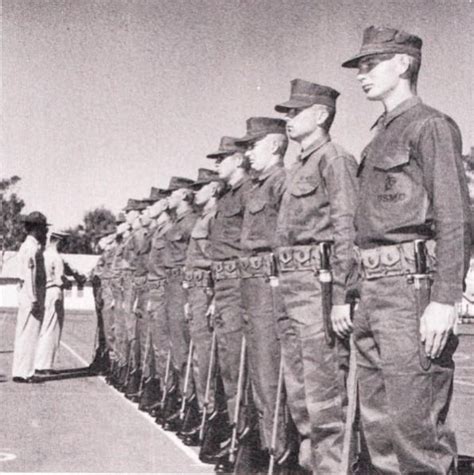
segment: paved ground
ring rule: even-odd
[[[37,385],[26,385],[11,383],[10,378],[14,324],[14,315],[0,312],[0,375],[6,376],[7,381],[0,384],[0,472],[98,472],[127,473],[134,472],[181,473],[212,472],[213,466],[202,464],[198,459],[196,450],[183,446],[175,435],[162,431],[148,415],[142,413],[131,403],[105,383],[102,378],[85,376],[81,371],[91,359],[94,336],[93,316],[89,314],[67,315],[58,368],[63,370],[56,380]]]
[[[10,374],[15,316],[12,312],[0,312],[0,472],[99,472],[126,473],[134,472],[181,473],[212,472],[212,466],[201,464],[197,457],[197,450],[184,447],[174,435],[161,430],[150,417],[137,410],[136,406],[105,384],[102,378],[85,376],[81,369],[91,361],[94,336],[94,316],[90,314],[68,314],[57,368],[63,370],[57,379],[38,385],[27,385],[15,384],[10,381]],[[474,455],[474,427],[472,415],[474,407],[474,325],[462,325],[460,347],[456,355],[457,367],[454,396],[453,421],[458,437],[459,453]]]

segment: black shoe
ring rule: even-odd
[[[232,473],[234,470],[234,463],[230,463],[228,456],[219,460],[216,464],[214,468],[214,472],[217,473]]]
[[[13,376],[12,381],[16,383],[33,384],[40,383],[41,381],[38,377],[34,376],[32,376],[27,378],[19,377],[14,377]]]
[[[201,442],[201,449],[199,455],[199,459],[204,463],[216,463],[217,461],[218,455],[222,455],[222,449],[230,444],[231,431],[228,419],[227,412],[213,412],[206,421],[203,433],[203,439]]]
[[[199,446],[199,430],[193,434],[184,436],[181,439],[185,446]]]

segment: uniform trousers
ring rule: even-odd
[[[144,369],[145,359],[147,356],[147,346],[149,323],[149,314],[147,310],[148,300],[148,293],[147,280],[146,276],[134,277],[134,304],[133,304],[136,322],[135,346],[134,350],[137,355],[137,363],[140,369]]]
[[[186,320],[184,307],[186,302],[185,291],[182,285],[183,277],[180,273],[167,277],[166,306],[166,314],[170,338],[172,360],[175,373],[182,395],[184,388],[186,369],[190,339],[189,329]],[[193,384],[189,384],[188,389],[187,398],[192,392]]]
[[[114,349],[113,347],[114,354],[120,366],[126,365],[127,359],[127,337],[125,317],[124,306],[124,295],[122,285],[122,278],[114,278],[111,283],[113,302],[113,307],[111,307],[111,312],[113,313],[113,317]]]
[[[357,357],[361,420],[372,463],[378,471],[389,474],[404,473],[444,474],[452,470],[456,454],[456,444],[454,434],[449,425],[448,416],[453,388],[454,363],[452,357],[457,345],[457,336],[451,335],[441,357],[433,361],[429,369],[424,370],[419,359],[424,357],[424,350],[420,343],[419,320],[414,285],[408,282],[406,276],[392,276],[361,282],[361,299],[354,323],[354,335]]]
[[[204,401],[211,356],[212,332],[209,327],[208,318],[206,314],[210,303],[209,291],[207,287],[194,286],[187,289],[186,293],[189,306],[189,326],[191,338],[194,344],[193,372],[198,403],[202,411]],[[211,384],[208,396],[208,406],[207,410],[210,415],[214,410],[215,393],[213,384]],[[213,364],[216,365],[215,359]]]
[[[19,295],[19,304],[16,327],[12,371],[12,376],[15,377],[27,378],[33,376],[35,368],[35,355],[42,321],[44,313],[44,303],[40,297],[39,301],[39,310],[34,314],[31,312],[32,308],[32,304],[24,288],[21,288]],[[40,293],[38,288],[36,293]]]
[[[63,292],[61,288],[55,286],[46,289],[45,306],[45,312],[41,326],[37,347],[35,362],[35,370],[49,370],[53,368],[55,359],[59,349],[61,335],[64,322],[64,307]]]
[[[154,362],[154,379],[159,379],[164,383],[168,353],[170,350],[170,335],[166,313],[166,288],[165,279],[158,281],[148,281],[148,302],[149,326]],[[172,378],[168,382],[168,389],[169,389]]]
[[[240,278],[225,278],[215,281],[215,304],[214,327],[216,333],[216,337],[218,350],[218,361],[226,398],[229,417],[232,420],[235,410],[237,392],[239,369],[240,356],[243,333],[242,325],[243,319],[243,312],[241,294]]]
[[[113,295],[112,284],[111,279],[101,279],[102,308],[102,315],[104,330],[104,334],[105,338],[106,346],[109,351],[113,351],[115,345],[114,322],[114,313],[112,308],[113,302]]]
[[[283,298],[288,319],[281,319],[282,347],[282,355],[284,359],[284,372],[290,410],[294,420],[303,438],[307,435],[309,424],[309,433],[311,444],[313,470],[317,473],[326,474],[340,474],[347,403],[347,396],[345,384],[348,372],[349,354],[348,346],[336,338],[336,343],[332,349],[325,342],[320,283],[312,270],[281,272],[279,280],[281,294]]]
[[[280,345],[276,327],[277,321],[272,288],[268,278],[256,276],[242,279],[241,286],[243,309],[243,328],[247,343],[249,368],[255,404],[259,415],[260,430],[263,448],[269,449],[271,445],[276,401],[280,361]],[[282,454],[285,449],[286,442],[284,420],[284,402],[282,398],[279,413],[276,447],[275,453],[277,458]]]
[[[136,292],[133,279],[133,272],[129,270],[124,270],[122,276],[123,308],[126,332],[126,336],[125,349],[126,359],[130,373],[135,371],[138,367],[138,363],[137,356],[138,356],[137,319],[134,310]]]

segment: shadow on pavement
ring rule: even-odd
[[[84,367],[82,368],[77,368],[60,370],[56,370],[54,374],[48,375],[40,376],[40,381],[43,382],[56,381],[73,379],[97,376],[97,373],[93,371],[88,367]]]

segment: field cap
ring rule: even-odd
[[[237,145],[245,145],[249,143],[254,142],[264,137],[269,134],[281,134],[286,135],[286,121],[282,119],[265,117],[252,117],[246,120],[247,133],[244,137],[237,139]]]
[[[422,39],[415,35],[393,28],[382,26],[370,26],[364,30],[362,44],[360,51],[348,60],[342,63],[342,67],[351,68],[358,68],[359,60],[364,57],[371,55],[384,54],[407,54],[412,56],[421,60]]]
[[[122,223],[126,221],[126,219],[124,213],[119,213],[116,218],[115,223],[117,225]]]
[[[34,211],[26,215],[24,215],[20,218],[23,223],[35,224],[37,225],[50,226],[52,225],[47,222],[47,219],[45,215],[38,211]]]
[[[218,151],[207,155],[207,158],[216,159],[231,155],[235,153],[240,152],[244,153],[246,151],[244,147],[235,143],[238,139],[234,137],[226,136],[222,136],[219,146]]]
[[[153,203],[162,199],[168,196],[169,196],[170,192],[169,190],[161,189],[163,188],[152,187],[150,191],[150,195],[148,200],[152,203]]]
[[[193,189],[197,189],[205,185],[214,181],[219,181],[219,177],[218,173],[212,170],[204,168],[199,168],[198,171],[198,176],[196,181],[192,186]]]
[[[291,81],[291,91],[289,100],[274,107],[277,112],[284,113],[291,109],[306,108],[316,104],[319,104],[334,108],[336,107],[336,98],[340,95],[338,91],[330,87],[314,83],[301,79],[295,79]]]
[[[170,192],[183,188],[191,188],[191,187],[194,183],[195,182],[191,179],[182,177],[172,177],[170,181],[170,183],[168,189]]]
[[[126,212],[134,210],[138,211],[142,211],[143,210],[147,207],[147,202],[146,204],[143,200],[133,199],[129,199],[126,206],[123,210]]]

